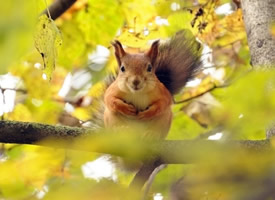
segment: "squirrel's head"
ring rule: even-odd
[[[119,66],[119,70],[117,80],[119,89],[125,92],[130,92],[134,93],[139,92],[148,92],[154,89],[158,80],[155,74],[155,62],[157,58],[158,54],[158,50],[159,42],[158,40],[153,43],[148,51],[144,53],[138,54],[132,54],[125,52],[120,42],[116,40],[116,41],[112,43],[115,49],[115,55]]]

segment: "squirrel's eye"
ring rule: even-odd
[[[123,72],[125,72],[125,67],[123,66],[121,66],[120,70]]]
[[[153,65],[149,64],[147,70],[149,72],[153,71],[152,70],[152,66]]]

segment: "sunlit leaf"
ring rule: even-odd
[[[29,110],[26,105],[22,104],[17,104],[15,107],[14,111],[13,112],[8,114],[8,119],[10,120],[31,121],[32,119],[32,115],[30,111]]]
[[[0,173],[1,176],[0,183],[1,192],[8,197],[25,197],[29,195],[34,192],[35,188],[41,188],[45,183],[49,177],[54,175],[58,170],[62,171],[62,163],[64,160],[64,155],[63,150],[57,150],[50,148],[39,147],[35,146],[30,146],[27,145],[19,147],[15,147],[10,151],[17,151],[17,156],[13,157],[13,159],[6,162],[0,163],[1,172]],[[7,155],[11,156],[16,152]],[[19,149],[21,152],[20,154],[18,151]],[[11,180],[10,177],[14,177]]]
[[[56,61],[58,48],[62,43],[61,34],[59,30],[52,19],[49,18],[45,15],[39,16],[39,20],[36,27],[36,32],[34,38],[35,42],[35,46],[38,51],[41,55],[43,59],[44,65],[44,71],[47,77],[47,79],[51,80],[52,74],[55,68]]]
[[[26,103],[29,109],[32,114],[33,119],[32,120],[36,122],[41,122],[51,124],[56,124],[58,121],[59,114],[61,113],[62,109],[62,105],[61,105],[57,102],[52,101],[48,100],[31,99],[28,99]]]
[[[77,13],[75,20],[77,23],[88,45],[95,47],[96,44],[100,44],[106,46],[108,46],[122,24],[122,17],[119,11],[118,2],[110,0],[99,1],[93,0],[89,0],[86,9],[83,9]]]
[[[125,17],[127,24],[127,28],[132,30],[131,32],[136,33],[134,34],[139,33],[143,31],[145,27],[147,27],[149,22],[151,22],[156,16],[156,11],[153,5],[150,1],[144,0],[127,0],[122,2],[121,10],[123,13]]]
[[[62,36],[63,40],[62,45],[59,52],[58,60],[58,64],[71,70],[73,66],[79,67],[85,63],[87,59],[87,56],[89,48],[87,46],[85,41],[84,34],[78,27],[78,24],[71,22],[66,21],[61,25],[60,29],[62,32]]]
[[[191,30],[192,28],[191,23],[191,19],[192,21],[193,16],[190,12],[186,11],[178,13],[176,13],[169,16],[168,19],[170,26],[169,26],[166,28],[169,34],[170,35],[171,35],[182,29],[186,29]]]

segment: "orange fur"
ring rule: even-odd
[[[170,127],[172,116],[171,106],[172,104],[172,95],[176,94],[183,88],[187,81],[191,79],[201,67],[202,63],[200,57],[200,45],[184,31],[180,31],[164,43],[159,44],[159,41],[155,41],[147,52],[143,53],[130,54],[124,50],[122,44],[118,41],[114,41],[112,44],[115,50],[115,54],[119,68],[119,73],[114,82],[106,89],[104,101],[105,102],[104,121],[106,127],[127,126],[134,126],[136,125],[144,127],[146,133],[155,137],[164,138],[167,134]]]
[[[165,138],[169,130],[171,124],[172,114],[171,108],[172,102],[172,96],[168,90],[158,79],[155,74],[155,69],[153,65],[158,53],[158,42],[155,42],[147,53],[141,54],[129,54],[124,51],[121,44],[117,41],[114,44],[116,52],[115,54],[121,69],[116,79],[107,89],[105,93],[104,100],[105,104],[104,121],[106,127],[130,126],[138,126],[144,128],[145,134],[146,137]]]
[[[172,106],[172,98],[168,90],[164,87],[162,83],[157,83],[156,88],[150,92],[146,93],[140,94],[139,98],[149,98],[146,109],[144,110],[139,110],[135,104],[135,102],[126,102],[132,94],[126,93],[120,90],[117,86],[117,80],[110,85],[110,86],[105,93],[104,101],[106,106],[104,114],[104,122],[106,127],[133,126],[138,125],[144,128],[146,132],[145,135],[148,137],[165,138],[170,128],[172,117],[171,104]]]

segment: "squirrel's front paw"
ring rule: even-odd
[[[117,104],[117,111],[121,113],[121,114],[135,116],[137,115],[137,109],[131,104],[126,103],[122,101],[118,106]]]
[[[156,116],[158,112],[158,108],[157,107],[153,105],[154,106],[151,106],[147,109],[143,111],[138,113],[137,117],[139,118],[137,119],[150,119]]]

